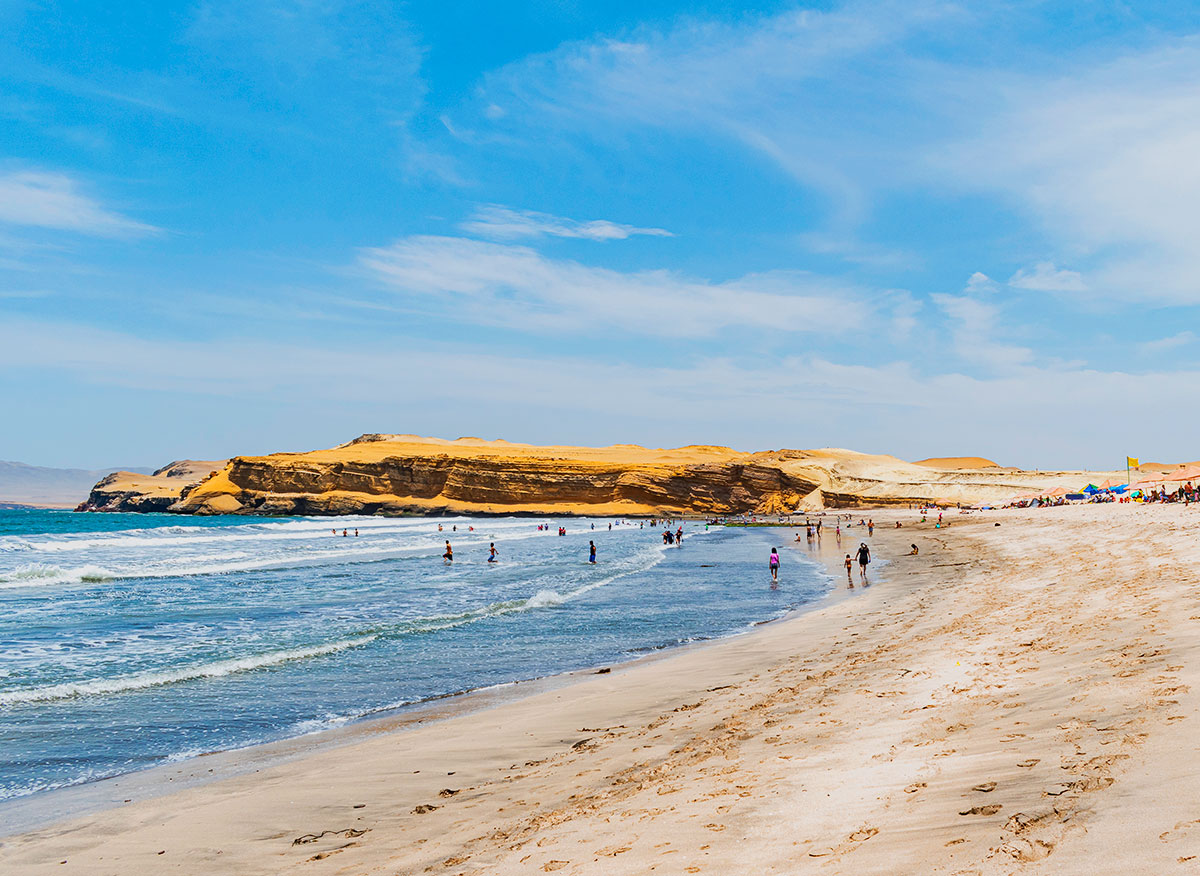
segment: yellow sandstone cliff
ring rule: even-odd
[[[407,435],[367,435],[330,450],[234,458],[210,473],[202,465],[191,479],[156,480],[152,497],[129,490],[130,479],[118,484],[99,484],[83,510],[164,510],[187,514],[466,514],[687,515],[773,514],[833,507],[856,507],[929,501],[947,504],[1001,502],[1018,493],[1060,485],[1077,487],[1088,473],[1033,473],[1010,469],[936,469],[898,459],[837,449],[742,452],[723,447],[693,446],[663,450],[623,444],[603,448],[536,446],[464,437],[453,441]],[[114,497],[113,485],[124,491]]]

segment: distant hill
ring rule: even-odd
[[[969,456],[970,457],[954,457],[930,458],[917,461],[913,464],[935,469],[952,470],[961,470],[995,468],[1002,468],[999,464],[985,458]]]
[[[9,461],[0,461],[0,506],[27,506],[49,508],[73,508],[87,497],[93,485],[100,479],[122,467],[92,470],[55,468],[35,466]],[[125,470],[148,474],[154,469],[146,467]]]

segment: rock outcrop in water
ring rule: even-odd
[[[1081,473],[1033,473],[1010,469],[937,470],[891,458],[835,449],[746,453],[723,447],[695,446],[664,450],[624,444],[601,448],[531,446],[470,438],[449,441],[412,436],[371,434],[329,450],[234,458],[222,463],[174,463],[150,477],[119,474],[102,480],[79,510],[164,511],[186,514],[332,515],[353,514],[434,514],[721,515],[745,513],[770,514],[834,507],[846,508],[927,501],[956,504],[1002,501],[1020,492],[1079,481]]]

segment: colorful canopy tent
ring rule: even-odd
[[[1195,481],[1200,480],[1200,466],[1191,466],[1178,471],[1160,476],[1160,480],[1167,482],[1176,482]]]
[[[1096,485],[1090,483],[1079,491],[1080,494],[1093,495],[1101,491]]]

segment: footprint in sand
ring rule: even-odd
[[[849,836],[849,840],[853,842],[864,842],[879,833],[878,828],[872,827],[865,827],[856,831]]]
[[[631,850],[632,846],[610,846],[598,850],[594,853],[598,856],[609,856],[614,857]]]
[[[550,872],[558,870],[568,865],[571,862],[564,860],[550,860],[542,866],[543,871]]]
[[[903,789],[905,793],[911,794],[927,787],[927,783],[923,782],[916,782],[909,785]]]
[[[982,806],[975,806],[958,813],[963,816],[978,815],[989,816],[998,813],[1002,808],[1002,804],[989,804]]]
[[[993,781],[989,781],[975,786],[971,789],[974,791],[986,793],[990,793],[997,787],[997,783]]]

